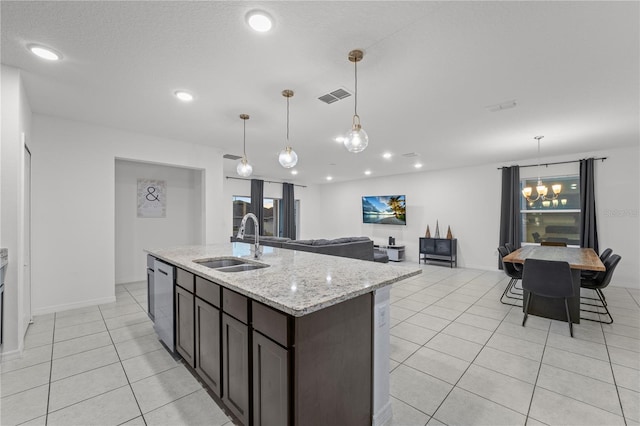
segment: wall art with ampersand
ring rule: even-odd
[[[142,218],[162,218],[166,217],[166,182],[162,180],[148,179],[137,179],[137,217]]]

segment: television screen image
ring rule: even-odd
[[[388,196],[362,196],[362,203],[363,223],[402,225],[406,225],[406,206],[405,195],[392,195]]]

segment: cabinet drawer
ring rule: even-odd
[[[223,288],[223,311],[240,321],[247,324],[248,320],[248,300],[246,297],[225,288]]]
[[[176,283],[186,290],[192,293],[194,292],[194,275],[191,273],[181,269],[177,267]]]
[[[291,344],[288,331],[288,316],[256,301],[252,301],[252,312],[253,328],[281,345],[288,348]]]
[[[196,276],[195,279],[195,292],[198,297],[216,307],[220,308],[220,286],[210,281],[204,279],[200,277]]]

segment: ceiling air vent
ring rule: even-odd
[[[231,154],[225,154],[224,153],[223,158],[233,160],[237,160],[242,158],[243,157]]]
[[[321,96],[317,98],[327,104],[333,103],[351,96],[351,93],[346,90],[342,88],[340,88]]]
[[[419,154],[415,152],[412,152],[408,153],[402,154],[402,157],[408,158],[412,158],[420,156],[419,155]]]

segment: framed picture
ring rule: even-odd
[[[166,217],[166,182],[162,180],[146,179],[137,179],[137,217],[142,218],[162,218]]]

